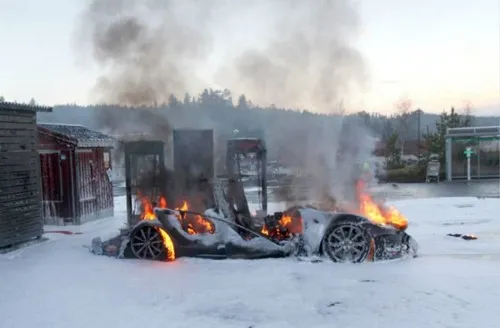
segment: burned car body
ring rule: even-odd
[[[417,255],[418,244],[404,231],[391,227],[378,225],[363,217],[347,213],[334,213],[321,211],[313,208],[295,208],[292,213],[277,213],[271,218],[290,218],[300,225],[300,233],[291,233],[282,225],[275,229],[281,229],[280,237],[265,235],[257,231],[249,231],[251,237],[239,235],[234,223],[226,219],[217,209],[209,209],[203,215],[176,210],[155,208],[156,218],[139,222],[130,230],[111,240],[101,243],[99,239],[93,240],[93,252],[100,254],[115,255],[119,257],[155,260],[173,260],[180,257],[193,257],[219,259],[238,258],[249,259],[272,258],[295,256],[302,258],[325,258],[337,262],[351,262],[355,263],[379,260],[385,260]],[[192,215],[209,223],[213,229],[204,233],[193,234],[181,224],[187,215]]]
[[[341,212],[324,211],[312,206],[296,206],[281,212],[267,214],[267,151],[263,141],[256,138],[228,139],[226,159],[226,173],[212,181],[209,188],[204,188],[205,198],[214,200],[206,203],[203,213],[189,210],[188,201],[174,209],[170,209],[165,198],[168,189],[176,189],[175,184],[162,185],[161,181],[165,181],[161,174],[142,180],[127,173],[127,201],[128,227],[114,238],[102,242],[100,238],[93,239],[91,249],[93,253],[121,257],[154,260],[173,260],[180,257],[193,257],[219,259],[237,258],[252,259],[295,256],[301,259],[314,259],[325,258],[335,262],[349,262],[358,263],[367,261],[384,260],[417,255],[418,244],[406,233],[407,221],[396,212],[380,207],[367,195],[360,193],[361,210]],[[251,213],[243,185],[243,161],[249,158],[255,162],[255,180],[259,188],[260,209],[255,214]],[[148,148],[144,141],[138,145],[132,144],[133,151],[129,155],[129,172],[139,172],[140,168],[132,167],[132,163],[140,163],[138,159],[146,149],[150,149],[148,156],[156,159],[151,167],[163,167],[161,148],[153,142]],[[148,184],[133,181],[154,181]],[[197,164],[203,168],[205,159]],[[370,219],[361,213],[371,213]],[[132,203],[138,204],[134,213]],[[144,189],[153,189],[153,192],[144,192]],[[133,189],[136,196],[132,201]],[[194,131],[187,131],[187,136]]]

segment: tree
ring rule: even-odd
[[[396,132],[391,135],[388,138],[386,142],[386,168],[388,169],[392,169],[401,167],[401,151],[397,146],[399,138],[398,132],[397,134]]]
[[[191,99],[192,99],[189,93],[185,93],[183,103],[184,106],[189,106],[191,103]]]
[[[469,127],[473,125],[473,118],[474,120],[473,113],[473,107],[471,103],[470,102],[466,102],[466,103],[463,110],[462,121],[462,126],[467,127]]]
[[[168,106],[174,108],[176,108],[180,106],[181,104],[179,100],[174,96],[176,95],[171,94],[168,98]]]
[[[393,123],[391,120],[387,120],[383,122],[382,128],[380,132],[381,137],[384,142],[387,142],[392,135],[396,132],[394,128]]]
[[[248,104],[246,98],[246,96],[242,94],[243,95],[240,95],[238,99],[238,103],[236,107],[238,109],[246,109],[248,108]]]
[[[30,106],[34,106],[37,105],[37,104],[34,98],[32,97],[29,103]]]
[[[396,103],[397,113],[397,132],[400,149],[403,155],[405,143],[407,140],[410,133],[410,121],[412,110],[413,105],[411,100],[407,98],[402,98]]]
[[[471,117],[461,116],[456,112],[454,107],[451,107],[450,112],[443,111],[440,116],[436,123],[436,132],[432,133],[424,134],[424,138],[426,141],[429,151],[429,155],[433,153],[438,154],[442,165],[445,161],[445,146],[447,130],[449,128],[453,128],[470,126],[471,122]]]
[[[5,102],[5,98],[2,96],[0,96],[0,102]]]
[[[365,125],[367,127],[371,127],[371,117],[369,113],[365,111],[359,111],[361,112],[357,112],[355,115],[359,117]]]

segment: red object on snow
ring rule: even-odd
[[[54,231],[46,231],[43,233],[56,233],[68,235],[80,235],[83,233],[79,232],[75,232],[64,230],[58,230]]]

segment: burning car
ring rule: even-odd
[[[358,263],[367,261],[386,260],[416,255],[418,246],[414,239],[406,233],[407,223],[406,219],[394,209],[384,208],[376,204],[368,195],[363,195],[360,210],[351,212],[334,212],[324,211],[311,207],[294,207],[282,212],[278,212],[255,221],[253,227],[241,225],[224,216],[223,212],[217,208],[209,209],[202,213],[190,211],[187,201],[175,209],[168,208],[166,200],[161,197],[156,207],[143,197],[141,219],[135,226],[116,237],[103,243],[98,238],[93,241],[93,252],[100,254],[115,255],[119,257],[171,261],[181,257],[193,257],[219,259],[236,258],[252,259],[296,256],[300,258],[327,258],[334,262],[349,262]]]
[[[239,170],[238,157],[234,155],[253,153],[257,155],[257,159],[265,163],[265,149],[261,143],[253,139],[249,141],[238,139],[228,145],[228,173],[225,179],[218,179],[214,186],[215,201],[213,206],[202,212],[191,211],[189,201],[182,201],[179,206],[169,206],[165,197],[161,196],[153,202],[147,196],[137,195],[138,211],[139,220],[114,238],[103,242],[98,238],[93,239],[91,250],[95,253],[127,258],[171,261],[181,257],[191,257],[221,259],[235,258],[252,259],[295,256],[301,259],[328,259],[334,262],[350,262],[355,263],[400,258],[404,256],[416,256],[418,246],[414,239],[406,233],[408,222],[404,216],[395,209],[378,204],[364,189],[362,181],[358,183],[359,206],[345,211],[326,211],[310,206],[295,206],[284,211],[267,215],[267,201],[265,171],[265,165],[257,165],[260,169],[257,180],[260,184],[262,215],[252,215],[249,210]]]

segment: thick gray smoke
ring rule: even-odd
[[[286,192],[284,200],[296,201],[301,200],[304,196],[309,200],[316,202],[316,205],[328,208],[346,203],[351,207],[356,200],[356,183],[367,171],[367,164],[369,172],[373,175],[374,161],[373,151],[375,147],[375,141],[370,135],[364,123],[358,117],[333,117],[325,120],[324,117],[306,117],[292,129],[296,131],[285,130],[284,134],[287,138],[280,142],[283,159],[294,159],[300,169],[300,175],[292,181],[294,188]]]
[[[339,104],[353,96],[353,91],[365,81],[364,59],[354,46],[359,26],[359,18],[356,9],[349,0],[257,0],[251,1],[203,0],[92,0],[84,11],[79,27],[80,42],[84,51],[91,49],[92,59],[102,71],[93,91],[95,102],[134,106],[168,104],[170,95],[182,96],[183,92],[198,92],[206,86],[198,80],[197,71],[206,64],[214,49],[230,49],[234,60],[225,60],[216,71],[214,81],[235,93],[243,93],[256,104],[273,104],[322,112],[342,114]],[[367,140],[366,129],[357,122],[345,121],[339,116],[326,120],[313,116],[285,126],[275,121],[276,128],[266,131],[270,152],[280,152],[286,161],[298,163],[304,173],[311,176],[308,187],[313,198],[322,192],[338,199],[356,175],[353,164],[364,162],[370,155],[374,145]],[[171,124],[162,113],[134,114],[128,113],[106,114],[99,119],[112,130],[121,130],[126,125],[149,131],[163,139],[170,138]]]
[[[190,88],[203,86],[196,80],[195,73],[198,64],[210,53],[211,39],[203,25],[209,20],[209,1],[203,3],[195,0],[175,1],[133,0],[92,0],[82,13],[78,28],[78,47],[85,52],[90,52],[101,73],[92,91],[92,100],[98,103],[126,106],[133,108],[144,106],[155,107],[170,103],[171,95],[179,97]],[[108,109],[99,111],[98,119],[105,128],[117,134],[144,131],[162,140],[169,140],[171,133],[171,125],[164,112],[158,111],[127,110],[120,111]]]
[[[337,111],[339,102],[348,98],[353,88],[362,86],[365,81],[364,61],[360,53],[354,45],[359,30],[359,19],[357,9],[350,0],[320,0],[316,1],[294,0],[252,2],[253,6],[260,8],[259,17],[255,17],[255,30],[261,25],[266,25],[265,34],[268,42],[253,48],[243,49],[232,65],[221,69],[219,79],[234,90],[243,92],[257,104],[275,104],[279,107],[298,108],[329,113]]]
[[[305,177],[300,184],[305,184],[308,198],[318,200],[331,199],[351,201],[355,183],[365,163],[370,163],[375,145],[363,123],[355,118],[345,119],[344,114],[343,100],[349,100],[366,83],[366,72],[362,55],[354,45],[360,26],[358,11],[351,0],[327,0],[317,1],[289,0],[285,1],[254,1],[253,5],[260,8],[259,17],[255,17],[256,27],[261,24],[266,26],[265,33],[269,41],[261,46],[242,50],[240,55],[227,67],[221,68],[217,77],[233,90],[241,91],[257,104],[275,104],[279,107],[300,108],[336,115],[329,118],[305,115],[293,124],[274,121],[275,128],[268,132],[271,151],[280,152],[281,159],[298,165]]]
[[[170,95],[182,96],[185,91],[196,84],[194,72],[197,66],[210,52],[211,38],[203,28],[208,18],[208,12],[198,5],[199,1],[160,1],[144,0],[140,1],[122,0],[93,0],[83,14],[80,28],[86,31],[90,40],[93,58],[103,72],[94,89],[96,100],[108,103],[135,106],[153,106],[163,103],[168,103]]]

